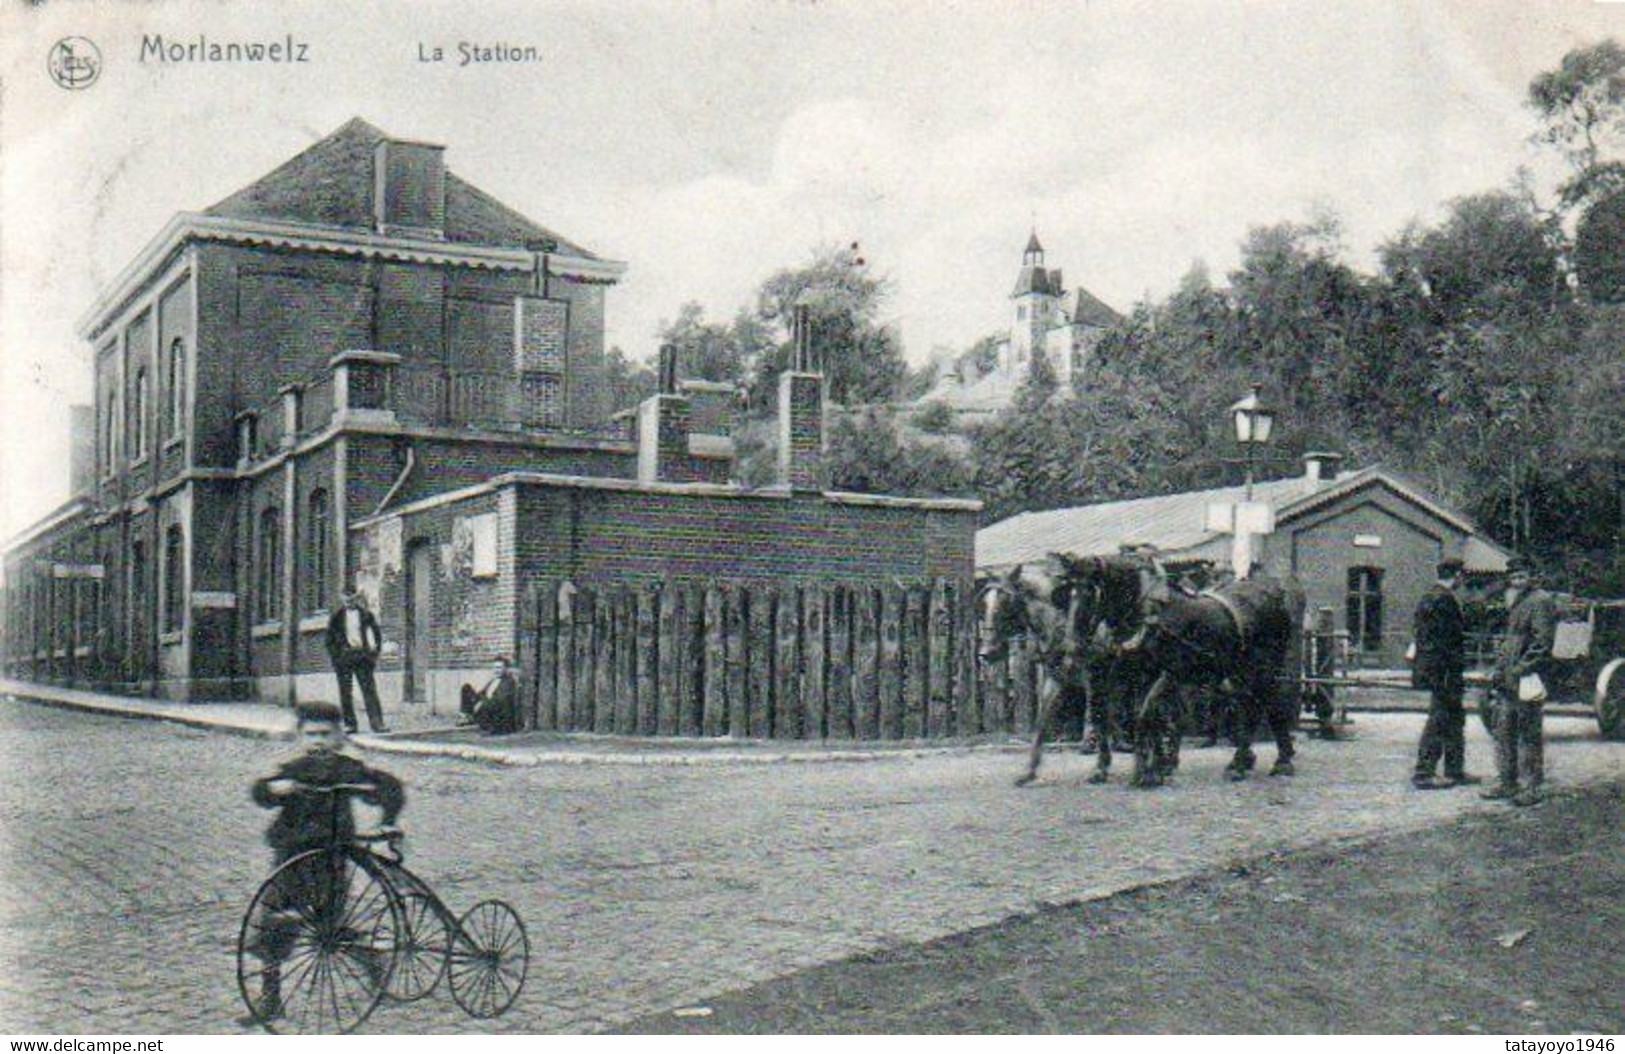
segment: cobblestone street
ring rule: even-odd
[[[1228,752],[1189,750],[1175,785],[1153,794],[1128,790],[1121,769],[1111,787],[1086,786],[1086,760],[1052,754],[1036,787],[1013,789],[1022,761],[1014,751],[835,764],[680,767],[585,765],[500,768],[447,759],[373,756],[406,781],[410,864],[459,912],[486,896],[511,900],[523,916],[532,940],[531,978],[513,1011],[495,1022],[469,1022],[444,993],[412,1007],[383,1006],[368,1025],[376,1031],[574,1031],[599,1029],[849,955],[962,931],[1046,904],[1088,898],[1282,848],[1403,830],[1489,807],[1468,790],[1417,794],[1407,784],[1420,715],[1361,714],[1351,741],[1303,744],[1297,779],[1222,783]],[[4,701],[0,705],[0,1032],[205,1032],[238,1030],[233,948],[242,911],[269,864],[261,835],[267,816],[249,803],[247,788],[289,745]],[[1625,747],[1600,741],[1590,719],[1549,720],[1548,770],[1555,786],[1625,777]],[[1488,774],[1490,747],[1477,726],[1469,728],[1469,767]]]

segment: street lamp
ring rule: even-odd
[[[1250,502],[1253,498],[1255,450],[1258,446],[1269,443],[1273,429],[1275,411],[1264,403],[1261,394],[1262,385],[1254,383],[1250,394],[1233,404],[1230,410],[1237,440],[1246,450],[1246,500]]]

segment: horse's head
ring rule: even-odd
[[[977,595],[977,620],[978,658],[982,663],[993,664],[1002,662],[1008,657],[1011,644],[1017,641],[1024,641],[1037,630],[1036,605],[1046,602],[1053,589],[1053,580],[1018,565],[1005,574],[988,579],[981,586]]]
[[[1069,612],[1072,631],[1080,641],[1093,641],[1102,633],[1120,639],[1139,627],[1149,606],[1166,594],[1167,586],[1164,575],[1153,561],[1143,556],[1131,554],[1108,556],[1077,556],[1057,552],[1053,557],[1061,568],[1061,586],[1056,590],[1057,598]]]

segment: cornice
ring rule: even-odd
[[[168,257],[190,239],[369,257],[405,262],[452,265],[484,269],[532,272],[544,265],[551,274],[593,282],[613,283],[626,271],[625,263],[556,253],[538,253],[522,249],[459,243],[416,237],[388,236],[357,228],[233,218],[180,212],[139,252],[75,324],[81,339],[92,339],[120,307],[130,299]]]

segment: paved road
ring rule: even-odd
[[[1625,786],[1610,784],[1556,795],[1540,810],[1501,810],[1361,845],[1318,848],[1251,861],[1248,865],[1035,914],[972,932],[820,966],[711,1000],[705,1016],[662,1014],[629,1024],[627,1030],[660,1033],[1223,1032],[1618,1035],[1625,1024]]]
[[[534,938],[532,977],[519,1003],[495,1030],[597,1030],[850,955],[963,931],[1047,904],[1085,899],[1271,850],[1427,824],[1482,806],[1469,792],[1414,793],[1404,783],[1420,719],[1412,715],[1363,715],[1354,742],[1304,745],[1298,779],[1222,783],[1222,753],[1191,751],[1176,786],[1154,793],[1086,786],[1084,758],[1055,758],[1036,787],[1014,790],[1017,756],[988,754],[846,764],[677,768],[571,765],[506,770],[444,759],[384,758],[408,784],[412,863],[455,909],[494,895],[516,903]],[[246,786],[288,748],[283,744],[0,702],[0,1031],[231,1031],[237,1014],[232,955],[239,914],[267,866],[260,835],[266,818],[247,801]],[[1554,720],[1548,765],[1559,783],[1625,777],[1625,748],[1599,742],[1589,722]],[[407,1008],[386,1007],[372,1021],[379,1030],[456,1031],[474,1028],[445,997]],[[1486,767],[1487,745],[1474,729],[1469,758]]]

